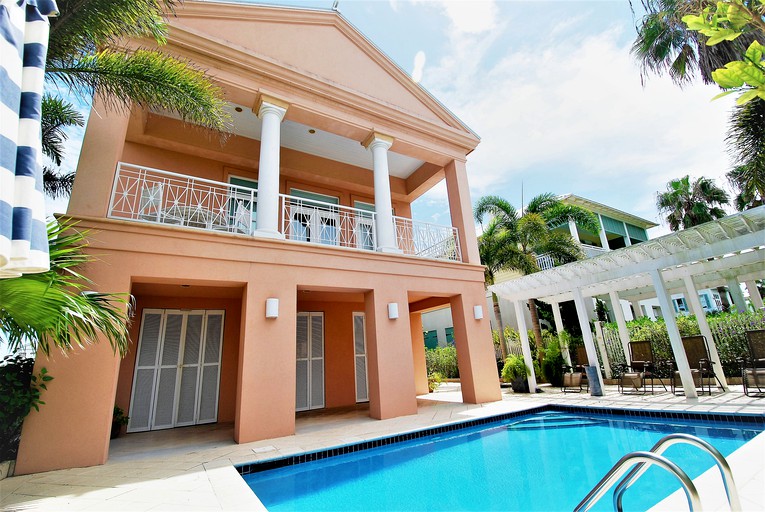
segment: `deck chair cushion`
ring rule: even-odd
[[[563,387],[580,387],[582,380],[582,373],[578,372],[572,373],[563,373]]]

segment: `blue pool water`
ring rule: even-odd
[[[398,510],[414,511],[491,510],[546,511],[571,510],[624,454],[637,450],[648,450],[662,437],[670,433],[685,432],[707,440],[726,456],[762,431],[762,426],[737,423],[658,419],[548,411],[504,421],[286,467],[243,475],[246,481],[267,508],[273,512],[287,511]],[[679,488],[674,478],[659,468],[652,468],[625,493],[625,511],[645,510]],[[663,454],[675,462],[694,479],[714,464],[713,458],[694,447],[675,444]],[[595,510],[612,510],[611,496],[606,495]]]

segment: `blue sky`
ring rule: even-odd
[[[695,84],[680,89],[663,77],[651,77],[642,85],[638,65],[628,52],[635,35],[633,14],[627,1],[477,1],[395,0],[363,1],[339,0],[339,11],[405,71],[417,75],[421,84],[481,136],[482,142],[467,161],[473,202],[486,193],[501,195],[520,208],[522,186],[525,200],[541,192],[573,193],[654,221],[661,220],[654,206],[656,191],[663,190],[667,181],[684,175],[712,177],[727,188],[723,175],[732,167],[724,144],[732,98],[710,101],[718,91],[713,87]],[[418,219],[449,224],[445,187],[441,185],[416,202],[413,214]],[[330,8],[333,0],[264,3]],[[81,132],[72,136],[69,165],[73,167]],[[652,231],[652,237],[669,231],[664,225]]]

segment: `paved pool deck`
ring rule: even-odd
[[[592,397],[587,394],[563,394],[557,389],[546,387],[539,394],[517,394],[503,388],[503,401],[479,405],[462,404],[459,383],[446,383],[435,393],[418,397],[418,414],[386,420],[370,420],[366,406],[297,414],[296,435],[239,445],[232,441],[232,424],[218,424],[125,435],[111,442],[109,462],[101,466],[63,470],[13,477],[0,481],[0,509],[8,510],[174,511],[266,510],[235,470],[234,465],[322,449],[454,422],[486,417],[551,404],[577,405],[582,407],[756,414],[765,416],[765,400],[743,396],[740,386],[732,386],[730,392],[690,399],[664,392],[653,395],[620,395],[614,386],[606,386],[604,397]],[[744,510],[765,511],[765,432],[729,456]],[[705,510],[728,510],[719,478],[712,469],[697,479]],[[657,506],[655,510],[688,510],[683,495],[674,495]]]

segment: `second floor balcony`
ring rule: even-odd
[[[258,193],[256,189],[131,164],[119,163],[111,194],[108,214],[110,218],[184,227],[224,233],[234,233],[253,236],[257,228]],[[378,250],[376,232],[376,213],[372,211],[288,195],[279,194],[279,234],[287,240],[372,251]],[[397,249],[404,254],[427,258],[452,261],[462,261],[457,228],[393,216],[393,222]]]

